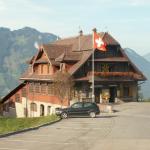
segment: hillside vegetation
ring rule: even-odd
[[[18,79],[23,71],[25,70],[27,66],[26,61],[30,59],[37,51],[36,46],[37,48],[38,44],[44,43],[48,43],[53,41],[57,39],[57,36],[53,34],[49,33],[42,33],[32,28],[26,27],[21,29],[12,31],[10,29],[6,28],[0,28],[0,96],[4,96],[6,94],[18,84]]]
[[[150,62],[143,57],[137,54],[134,50],[127,48],[126,47],[125,51],[134,64],[135,64],[146,77],[148,79],[144,82],[145,83],[141,82],[143,84],[139,85],[141,86],[141,92],[144,97],[144,98],[148,99],[146,98],[150,98],[150,94],[149,90],[150,84]]]

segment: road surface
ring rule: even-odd
[[[90,118],[74,118],[62,120],[62,121],[52,125],[45,127],[40,128],[40,129],[23,133],[5,138],[0,138],[0,150],[133,150],[150,150],[150,103],[137,103],[133,102],[114,106],[116,112],[111,114],[103,114],[94,119]]]

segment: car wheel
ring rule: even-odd
[[[64,119],[66,119],[68,116],[68,114],[64,112],[64,113],[61,114],[61,118]]]
[[[95,118],[96,117],[96,113],[94,112],[90,112],[90,114],[89,114],[91,118]]]

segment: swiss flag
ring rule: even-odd
[[[95,32],[93,34],[94,38],[93,36],[94,40],[94,49],[98,49],[102,51],[106,51],[107,49],[106,48],[106,44],[99,35]]]

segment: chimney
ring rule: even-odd
[[[79,40],[78,38],[79,42],[78,40],[79,44],[78,42],[79,46],[78,49],[80,52],[81,48],[81,36],[83,36],[83,31],[81,29],[79,32]]]
[[[83,31],[81,29],[79,32],[80,37],[81,36],[83,36]]]
[[[97,32],[97,29],[95,28],[93,28],[93,32]]]

